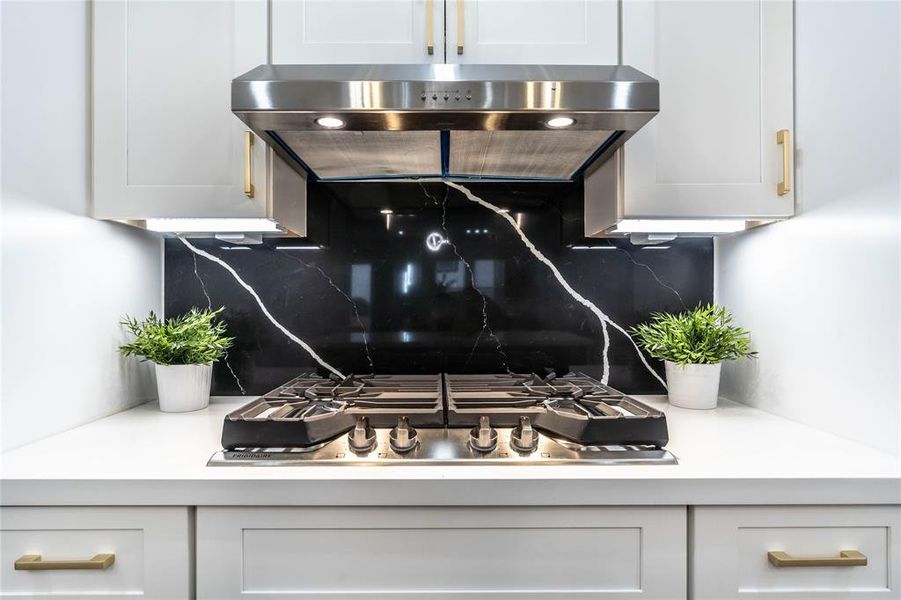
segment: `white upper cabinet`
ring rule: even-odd
[[[717,217],[778,218],[794,214],[794,192],[780,189],[780,184],[790,184],[793,165],[790,138],[785,145],[777,143],[777,131],[793,132],[793,3],[779,0],[691,1],[661,1],[623,0],[622,61],[660,80],[660,113],[625,145],[623,156],[622,218],[659,217]]]
[[[440,0],[272,0],[272,62],[276,64],[331,64],[444,63],[444,2]]]
[[[618,2],[613,0],[272,0],[272,63],[334,63],[368,64],[373,63],[613,64],[618,63]]]
[[[618,0],[447,0],[447,62],[481,64],[573,64],[612,65],[618,63]]]
[[[265,143],[257,139],[246,154],[247,130],[230,110],[230,86],[232,78],[268,60],[268,8],[266,0],[207,1],[203,2],[126,0],[93,3],[93,103],[94,201],[96,218],[138,220],[159,217],[269,217],[269,158]]]

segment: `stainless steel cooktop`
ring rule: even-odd
[[[237,466],[449,464],[676,464],[676,458],[663,447],[669,441],[664,414],[583,374],[570,373],[561,377],[514,373],[501,375],[362,375],[342,379],[303,375],[225,416],[221,450],[207,464],[214,466]]]

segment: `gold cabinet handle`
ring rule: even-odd
[[[244,180],[244,194],[249,198],[254,198],[254,187],[252,181],[252,149],[254,142],[254,134],[250,131],[245,131],[244,138],[244,172],[243,176]]]
[[[427,42],[427,51],[428,55],[434,55],[434,0],[426,0],[426,20]]]
[[[457,54],[462,55],[464,51],[465,25],[464,10],[465,0],[457,0],[457,13],[456,17],[457,23]]]
[[[866,566],[868,558],[860,552],[855,550],[841,550],[838,557],[812,558],[799,558],[793,557],[782,551],[770,551],[767,555],[769,562],[776,567],[843,567]]]
[[[88,569],[103,570],[111,566],[115,561],[115,554],[111,553],[102,553],[94,555],[91,559],[83,560],[68,560],[50,561],[42,560],[42,556],[35,554],[24,555],[14,562],[14,570],[79,570]]]
[[[791,160],[792,154],[791,134],[789,129],[782,129],[777,132],[777,144],[782,145],[782,163],[783,179],[777,186],[778,195],[782,196],[790,192],[792,188],[792,164]]]

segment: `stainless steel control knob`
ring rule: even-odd
[[[530,418],[526,416],[521,416],[519,425],[511,431],[510,444],[511,448],[518,452],[525,453],[531,453],[537,449],[539,437],[537,432],[532,427]]]
[[[411,426],[407,417],[403,416],[398,419],[398,423],[389,433],[389,439],[391,448],[398,453],[404,453],[409,451],[416,447],[418,440],[416,429]]]
[[[480,417],[479,425],[473,428],[470,432],[470,438],[469,442],[471,447],[476,450],[482,452],[490,452],[496,448],[498,440],[498,435],[496,430],[491,427],[488,415]]]
[[[350,447],[354,452],[361,453],[367,453],[374,449],[376,445],[376,432],[370,427],[368,418],[364,416],[360,416],[357,420],[354,428],[348,435],[348,442]]]

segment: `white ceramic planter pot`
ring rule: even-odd
[[[721,370],[721,363],[713,364],[697,364],[679,365],[666,361],[665,366],[669,403],[675,406],[693,409],[712,409],[716,407],[718,395]]]
[[[163,365],[155,364],[155,368],[160,410],[164,412],[187,412],[199,410],[207,407],[209,403],[211,384],[212,364],[170,365]]]

